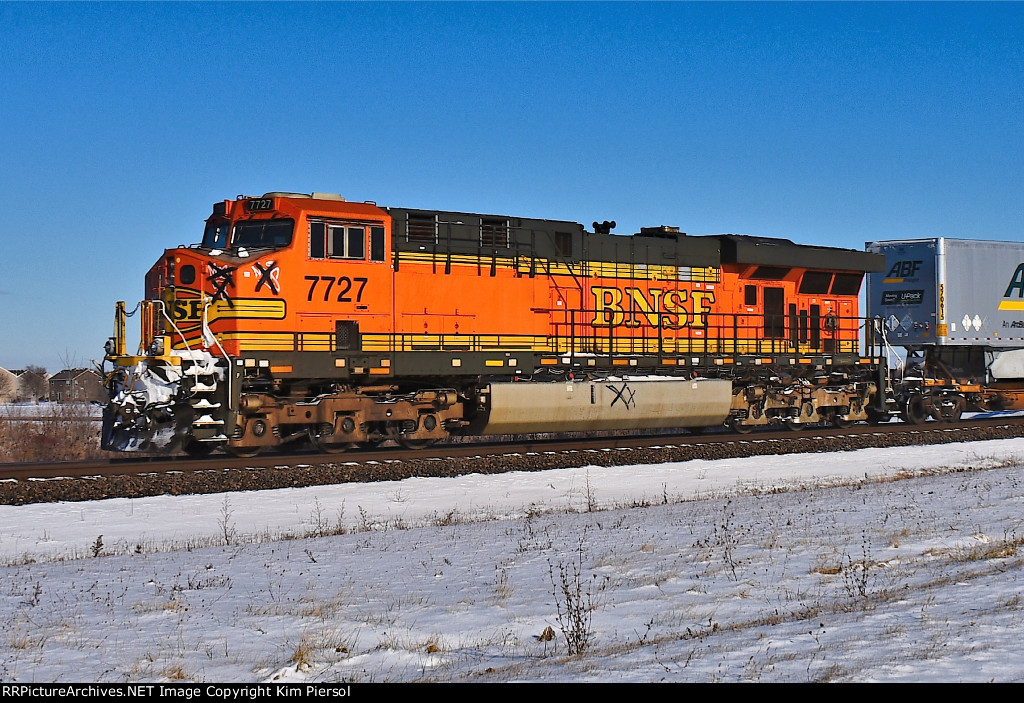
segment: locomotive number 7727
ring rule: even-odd
[[[311,281],[308,291],[307,302],[311,302],[319,283],[324,283],[323,301],[328,303],[335,281],[339,287],[336,302],[354,302],[349,292],[353,292],[354,282],[356,287],[354,293],[356,303],[362,302],[363,293],[368,279],[364,277],[351,278],[347,276],[334,277],[330,276],[305,276],[304,280]]]

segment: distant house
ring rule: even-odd
[[[102,379],[96,371],[79,367],[78,369],[65,369],[49,378],[49,399],[54,402],[74,402],[105,401],[107,396],[102,384]]]
[[[26,369],[9,370],[17,379],[17,388],[15,400],[19,402],[36,402],[47,399],[49,391],[49,381],[50,375],[41,367],[30,367]]]
[[[0,367],[0,403],[6,403],[13,402],[17,399],[18,391],[18,377],[12,372]]]

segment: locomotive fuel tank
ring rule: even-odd
[[[578,382],[570,379],[562,383],[531,384],[527,383],[491,383],[488,388],[490,412],[488,422],[481,434],[511,434],[537,432],[558,432],[681,427],[701,427],[721,425],[729,415],[732,399],[732,383],[726,380],[701,378],[691,379],[609,377],[603,380]]]

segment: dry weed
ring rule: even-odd
[[[51,461],[69,461],[96,458],[104,456],[99,447],[99,422],[91,416],[91,406],[53,403],[48,405],[44,412],[37,414],[35,409],[21,409],[17,406],[11,406],[4,417],[0,418],[0,462]]]

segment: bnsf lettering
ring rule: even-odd
[[[896,262],[890,270],[886,277],[889,278],[914,278],[922,265],[922,260],[909,260]]]
[[[1024,298],[1024,262],[1017,267],[1008,287],[1003,297],[1012,297],[1015,290],[1017,298]]]
[[[200,320],[202,316],[203,300],[199,298],[188,300],[175,300],[173,304],[173,317],[176,321],[191,320]]]
[[[351,295],[354,283],[358,284],[355,292],[355,302],[360,303],[368,279],[360,277],[352,278],[345,276],[336,278],[329,276],[304,276],[305,280],[311,281],[306,301],[312,301],[314,292],[321,281],[326,283],[323,295],[323,301],[328,303],[333,288],[336,282],[339,288],[336,302],[353,302]]]
[[[594,300],[594,316],[590,324],[595,327],[611,327],[624,326],[634,328],[645,325],[667,329],[679,329],[685,327],[707,327],[707,314],[711,312],[715,297],[712,291],[698,291],[649,289],[645,294],[643,289],[628,287],[624,289],[594,286],[590,289]]]

